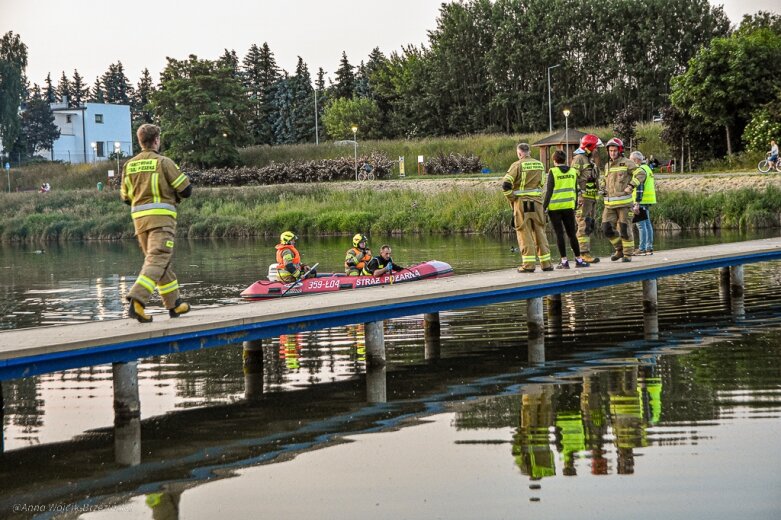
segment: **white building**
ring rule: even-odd
[[[62,103],[52,103],[51,107],[55,118],[54,122],[62,134],[54,143],[50,155],[50,159],[73,163],[93,162],[107,159],[117,149],[126,157],[132,156],[132,135],[130,107],[126,105],[87,103],[82,106],[67,108],[67,101]]]

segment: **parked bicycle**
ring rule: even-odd
[[[768,151],[767,157],[759,162],[757,167],[759,172],[763,173],[767,173],[772,170],[781,173],[781,160],[775,161],[775,166],[770,160],[770,154]]]

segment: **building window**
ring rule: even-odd
[[[104,142],[97,142],[96,145],[96,153],[97,157],[104,157]]]
[[[72,123],[72,115],[66,115],[66,123],[68,124]]]
[[[103,114],[95,114],[95,123],[101,124],[104,122],[103,119]]]

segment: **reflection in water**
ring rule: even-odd
[[[592,475],[606,475],[610,473],[606,444],[612,439],[616,455],[616,473],[624,475],[634,473],[635,449],[648,446],[647,428],[659,422],[661,411],[661,378],[652,376],[652,368],[633,366],[598,372],[583,377],[583,382],[564,385],[526,385],[521,396],[520,424],[514,439],[513,454],[523,474],[535,480],[556,475],[553,450],[559,454],[562,466],[562,475],[577,476],[576,460],[590,460]]]

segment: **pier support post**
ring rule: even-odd
[[[440,313],[424,313],[424,359],[429,361],[439,359],[441,350],[441,334]]]
[[[656,313],[658,309],[657,279],[650,279],[648,280],[643,280],[642,284],[643,292],[643,308],[645,313]]]
[[[0,455],[4,454],[4,407],[3,386],[2,381],[0,381]]]
[[[555,294],[547,296],[547,312],[549,319],[561,318],[562,314],[562,294]]]
[[[659,339],[659,334],[658,313],[654,311],[655,312],[645,312],[643,317],[644,323],[644,337],[646,340],[655,341]]]
[[[367,365],[366,375],[367,395],[367,402],[372,403],[383,403],[387,402],[387,390],[386,367],[385,365]]]
[[[744,292],[744,270],[743,265],[738,265],[729,267],[730,275],[730,288],[732,296],[743,296]]]
[[[243,369],[245,385],[245,399],[250,400],[257,400],[261,398],[263,394],[263,340],[243,341],[243,350],[242,354],[243,362]]]
[[[115,421],[114,441],[115,447],[115,460],[118,464],[131,466],[140,464],[141,457],[140,426],[140,403],[138,387],[138,368],[137,361],[122,363],[113,363],[113,375],[114,405]]]
[[[380,366],[385,364],[386,356],[384,341],[384,321],[377,321],[375,322],[369,322],[365,324],[366,361],[367,365],[378,365]]]
[[[527,320],[528,342],[528,356],[530,364],[539,364],[544,363],[545,359],[544,334],[545,323],[544,322],[543,301],[542,297],[527,299]]]
[[[724,304],[728,311],[729,310],[730,302],[730,271],[729,267],[723,267],[719,269],[719,295],[720,299]]]

